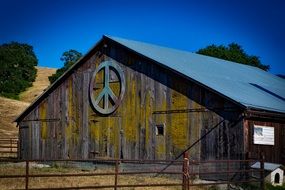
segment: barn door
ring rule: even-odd
[[[89,149],[92,154],[92,157],[96,156],[103,157],[118,158],[123,157],[126,155],[126,151],[125,146],[126,142],[124,132],[121,128],[121,117],[96,117],[96,122],[92,122],[90,126],[90,132],[91,138],[90,147]]]
[[[19,153],[20,159],[28,159],[29,157],[30,152],[29,149],[30,151],[29,142],[29,127],[27,126],[20,126],[19,131],[19,139],[20,137],[19,142],[20,140]]]
[[[121,118],[119,117],[108,117],[107,122],[107,126],[108,130],[106,139],[103,140],[107,140],[107,152],[108,157],[115,158],[120,158],[122,153],[123,153],[123,150],[120,150],[124,148],[123,138],[123,133],[121,133]]]

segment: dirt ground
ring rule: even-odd
[[[45,188],[68,187],[74,187],[106,185],[114,185],[114,175],[105,175],[103,176],[95,176],[73,177],[53,177],[31,178],[29,181],[29,188]],[[109,167],[104,169],[101,167],[94,167],[90,169],[85,169],[73,167],[64,167],[57,165],[52,165],[52,167],[47,167],[48,165],[43,164],[39,165],[34,163],[35,164],[31,164],[30,174],[68,174],[72,173],[79,174],[104,173],[109,172],[114,172],[114,167]],[[151,173],[146,175],[120,175],[118,178],[118,184],[151,184],[174,183],[181,183],[181,178],[177,178],[175,179],[168,176],[163,176],[155,177]],[[6,164],[0,163],[0,175],[25,175],[25,163]],[[25,187],[25,178],[15,178],[13,179],[0,179],[0,189],[20,189]],[[155,189],[159,190],[166,189],[171,189],[175,190],[177,189],[181,189],[181,186],[171,187],[164,186],[166,187],[148,187],[126,188],[119,188],[122,189],[131,189],[135,190],[144,189]],[[197,190],[201,188],[190,188]]]

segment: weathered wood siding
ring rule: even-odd
[[[186,148],[197,140],[204,133],[219,122],[225,120],[221,126],[216,129],[207,137],[190,150],[190,156],[194,158],[211,159],[217,159],[228,158],[230,153],[234,158],[238,158],[243,151],[243,136],[242,121],[232,127],[231,125],[241,114],[240,110],[230,101],[179,75],[125,49],[115,44],[108,44],[106,49],[96,53],[87,61],[78,68],[58,87],[26,117],[20,122],[20,126],[28,126],[28,130],[24,132],[27,139],[22,139],[22,143],[29,143],[21,154],[23,158],[92,158],[96,156],[135,159],[171,159],[177,156]],[[88,91],[90,80],[95,69],[103,60],[111,60],[120,65],[124,72],[126,80],[126,91],[122,103],[114,113],[108,116],[102,116],[94,112],[90,104]],[[164,135],[156,135],[155,129],[157,124],[165,124]],[[224,107],[234,109],[234,111],[225,111]],[[211,111],[206,109],[219,108]]]
[[[285,123],[276,122],[267,120],[268,121],[260,121],[248,119],[244,121],[244,127],[245,145],[245,151],[251,153],[249,154],[253,157],[259,157],[260,153],[263,152],[265,156],[265,160],[268,162],[279,163],[285,165]],[[254,125],[266,126],[275,128],[274,129],[274,145],[266,145],[254,144]]]

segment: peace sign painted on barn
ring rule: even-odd
[[[111,61],[103,61],[97,68],[94,72],[90,83],[90,89],[89,89],[91,104],[95,110],[101,114],[107,115],[112,113],[117,109],[121,102],[123,98],[125,91],[125,80],[124,76],[123,71],[120,66],[115,63]],[[111,87],[111,83],[119,83],[120,88],[118,94],[114,93],[113,89]],[[96,79],[100,78],[96,75],[99,75],[102,70],[104,71],[103,76],[103,81],[101,84],[100,81],[96,81]],[[115,77],[116,75],[115,80],[111,78],[112,73]],[[101,88],[99,87],[100,84],[104,86]],[[99,89],[99,92],[95,92],[98,91]]]

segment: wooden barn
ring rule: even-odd
[[[130,40],[107,36],[103,36],[101,40],[82,58],[60,78],[54,83],[21,114],[16,118],[19,128],[19,135],[20,143],[19,154],[21,159],[90,158],[100,157],[130,159],[173,159],[195,142],[199,142],[188,151],[191,158],[204,160],[215,159],[243,159],[246,153],[256,154],[263,151],[268,162],[285,164],[285,80],[257,68],[197,54]]]

